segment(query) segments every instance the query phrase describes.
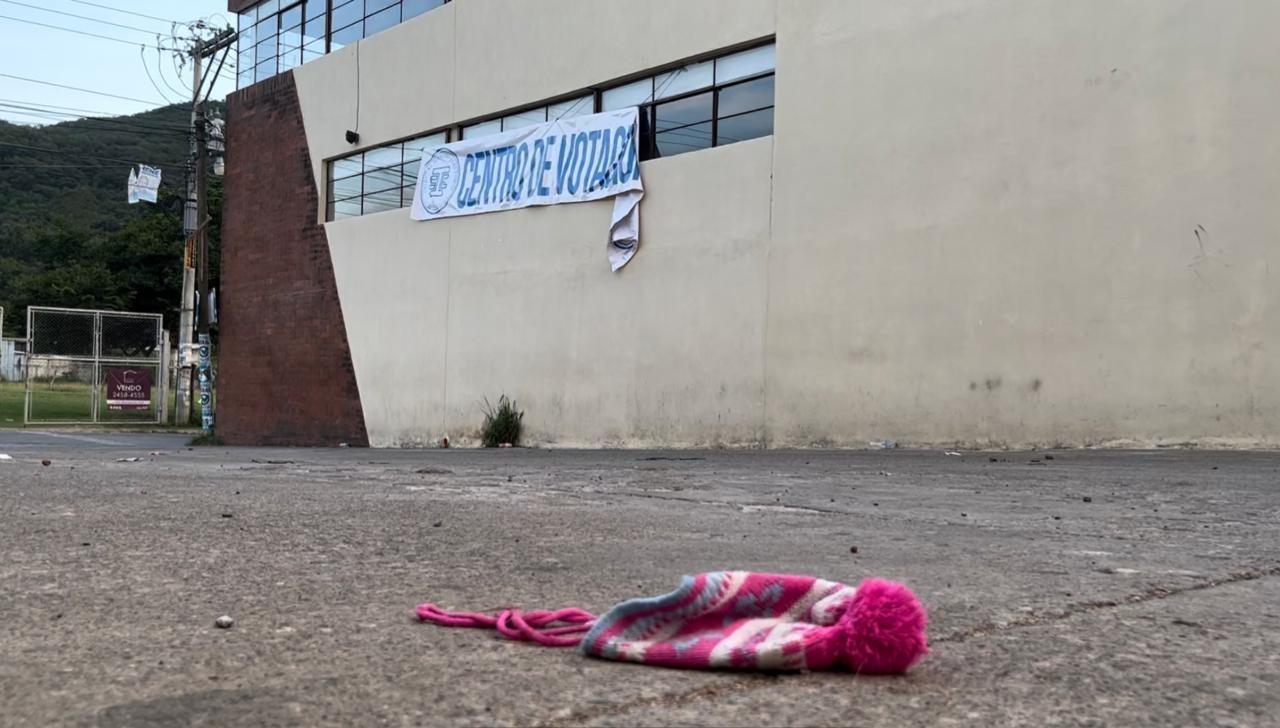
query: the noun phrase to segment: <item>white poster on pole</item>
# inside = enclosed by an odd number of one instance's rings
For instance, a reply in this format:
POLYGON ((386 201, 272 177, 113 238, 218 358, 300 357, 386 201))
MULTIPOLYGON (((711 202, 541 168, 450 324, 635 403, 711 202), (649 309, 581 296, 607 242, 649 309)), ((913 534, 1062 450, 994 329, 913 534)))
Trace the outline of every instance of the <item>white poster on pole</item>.
POLYGON ((527 207, 615 198, 607 243, 612 271, 620 270, 635 254, 639 240, 639 205, 644 193, 638 158, 638 109, 634 108, 563 119, 431 148, 424 151, 411 210, 412 220, 428 220, 527 207))
POLYGON ((137 171, 131 169, 128 184, 128 204, 135 204, 141 201, 155 203, 158 199, 158 192, 161 181, 161 169, 139 164, 137 171))

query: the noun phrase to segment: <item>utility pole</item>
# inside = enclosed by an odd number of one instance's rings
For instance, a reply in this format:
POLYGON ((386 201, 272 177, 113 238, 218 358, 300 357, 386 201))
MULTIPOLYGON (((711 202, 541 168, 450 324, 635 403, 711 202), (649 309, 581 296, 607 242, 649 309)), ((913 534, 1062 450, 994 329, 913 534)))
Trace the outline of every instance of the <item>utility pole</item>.
POLYGON ((209 138, 203 95, 211 91, 221 70, 220 64, 205 91, 204 59, 229 49, 238 35, 228 28, 208 39, 195 41, 190 52, 193 68, 193 90, 190 135, 191 139, 192 170, 188 180, 187 198, 184 207, 184 231, 186 235, 186 249, 184 257, 184 280, 179 349, 182 354, 182 380, 178 388, 178 409, 175 418, 177 424, 189 423, 191 410, 191 394, 198 386, 202 428, 208 432, 213 428, 211 346, 209 327, 212 313, 209 292, 208 199, 207 190, 209 138), (196 319, 197 337, 197 361, 193 363, 189 352, 192 341, 192 317, 196 319))

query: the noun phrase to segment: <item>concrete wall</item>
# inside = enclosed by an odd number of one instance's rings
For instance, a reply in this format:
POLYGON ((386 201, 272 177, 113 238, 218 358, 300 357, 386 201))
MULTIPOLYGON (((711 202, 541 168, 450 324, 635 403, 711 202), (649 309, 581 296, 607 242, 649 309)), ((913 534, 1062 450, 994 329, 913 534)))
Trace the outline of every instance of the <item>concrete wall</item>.
POLYGON ((880 436, 915 442, 1028 443, 1226 439, 1280 441, 1280 287, 1271 272, 1280 225, 1274 194, 1280 187, 1280 98, 1274 91, 1280 51, 1270 32, 1280 20, 1280 3, 1197 0, 952 0, 894 3, 786 0, 779 7, 774 219, 770 260, 767 417, 770 444, 853 443, 880 436))
MULTIPOLYGON (((1280 138, 1276 136, 1279 4, 1236 0, 941 0, 883 3, 843 0, 736 0, 621 2, 470 0, 451 4, 360 43, 362 145, 374 145, 549 98, 702 53, 777 34, 778 58, 775 136, 644 164, 643 244, 634 263, 617 275, 608 272, 602 243, 609 203, 580 204, 416 224, 401 210, 325 225, 371 444, 424 444, 469 433, 480 423, 479 400, 505 392, 520 400, 534 442, 590 445, 865 445, 868 440, 1003 445, 1179 441, 1280 444, 1280 386, 1278 290, 1269 270, 1280 222, 1270 199, 1280 187, 1280 138)), ((295 69, 314 172, 323 183, 323 160, 352 151, 342 133, 355 125, 356 47, 295 69)))

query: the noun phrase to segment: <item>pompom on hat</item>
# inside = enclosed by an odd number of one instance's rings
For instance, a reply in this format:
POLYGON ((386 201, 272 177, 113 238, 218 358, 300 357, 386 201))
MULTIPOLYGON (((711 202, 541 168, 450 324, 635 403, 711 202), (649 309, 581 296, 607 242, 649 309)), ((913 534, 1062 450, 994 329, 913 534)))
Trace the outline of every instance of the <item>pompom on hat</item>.
POLYGON ((790 671, 842 669, 871 674, 901 674, 927 653, 926 611, 907 586, 879 579, 867 579, 856 587, 806 576, 727 571, 685 576, 677 590, 658 597, 632 599, 618 604, 599 618, 581 609, 524 612, 509 608, 492 615, 444 611, 432 603, 418 606, 417 619, 445 626, 491 628, 512 639, 533 641, 546 646, 577 646, 586 656, 679 668, 790 671))

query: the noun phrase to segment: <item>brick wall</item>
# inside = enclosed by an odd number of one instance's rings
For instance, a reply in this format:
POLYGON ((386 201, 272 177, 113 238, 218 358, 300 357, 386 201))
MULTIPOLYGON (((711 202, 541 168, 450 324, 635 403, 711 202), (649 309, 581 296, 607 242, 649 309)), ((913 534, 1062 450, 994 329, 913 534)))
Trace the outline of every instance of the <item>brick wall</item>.
POLYGON ((311 168, 303 121, 292 74, 287 72, 232 94, 227 101, 227 157, 224 204, 217 433, 232 445, 367 445, 367 436, 324 228, 318 221, 318 193, 311 168))

